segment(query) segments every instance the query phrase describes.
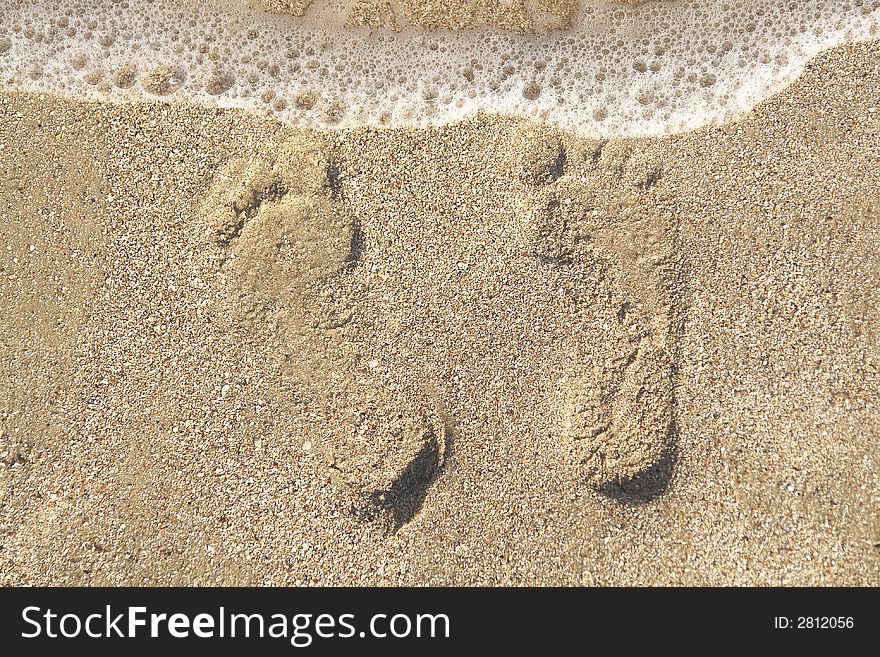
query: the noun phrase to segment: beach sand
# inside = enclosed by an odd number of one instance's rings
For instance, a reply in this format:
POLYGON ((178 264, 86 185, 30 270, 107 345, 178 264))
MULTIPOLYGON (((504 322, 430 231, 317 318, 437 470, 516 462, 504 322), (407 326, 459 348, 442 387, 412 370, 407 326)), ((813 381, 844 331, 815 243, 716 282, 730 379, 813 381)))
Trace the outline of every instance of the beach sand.
POLYGON ((519 119, 487 116, 433 129, 299 132, 257 114, 170 104, 110 105, 19 93, 0 93, 0 580, 5 585, 471 584, 492 585, 880 585, 880 396, 878 336, 880 284, 880 42, 841 47, 817 58, 795 84, 731 124, 664 138, 617 141, 587 140, 519 119))

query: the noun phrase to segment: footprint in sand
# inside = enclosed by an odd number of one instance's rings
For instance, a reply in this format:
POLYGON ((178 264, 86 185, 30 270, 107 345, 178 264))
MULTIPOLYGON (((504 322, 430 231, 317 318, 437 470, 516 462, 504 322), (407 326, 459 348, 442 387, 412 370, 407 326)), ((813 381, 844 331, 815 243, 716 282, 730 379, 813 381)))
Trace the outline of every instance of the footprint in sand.
POLYGON ((214 250, 214 261, 227 292, 226 307, 240 321, 247 322, 252 332, 276 343, 286 374, 299 380, 326 411, 312 450, 325 475, 347 496, 352 514, 363 520, 379 520, 393 532, 417 514, 429 488, 443 468, 448 454, 449 432, 439 407, 421 392, 349 375, 352 359, 344 344, 359 295, 353 290, 360 282, 352 275, 357 265, 360 235, 358 227, 341 194, 330 145, 323 138, 294 136, 266 155, 233 159, 217 173, 200 212, 214 250))
MULTIPOLYGON (((304 384, 308 396, 322 408, 311 450, 324 475, 337 486, 352 515, 395 531, 415 517, 451 455, 453 429, 440 400, 415 384, 363 370, 349 345, 359 342, 361 303, 368 303, 367 277, 358 273, 361 232, 346 200, 329 142, 317 137, 293 137, 263 156, 233 160, 218 173, 202 209, 226 298, 226 310, 276 345, 288 374, 304 384)), ((548 416, 562 447, 597 491, 625 503, 643 503, 665 492, 677 457, 674 418, 675 357, 678 313, 675 292, 679 272, 674 219, 658 201, 655 186, 662 174, 658 159, 649 151, 634 151, 625 143, 577 142, 566 147, 561 139, 546 131, 522 130, 511 147, 515 174, 528 192, 516 217, 524 249, 579 299, 574 356, 567 363, 548 416)), ((515 292, 522 283, 515 277, 505 283, 515 292)), ((427 358, 444 359, 443 353, 424 352, 427 358)))
POLYGON ((420 511, 431 486, 442 472, 451 454, 452 440, 450 424, 440 405, 417 391, 405 391, 379 385, 368 387, 361 385, 359 390, 349 397, 352 412, 332 423, 322 453, 332 481, 349 494, 350 512, 360 520, 378 521, 389 531, 397 531, 420 511))
POLYGON ((334 330, 345 326, 351 319, 352 308, 349 273, 356 266, 358 237, 357 223, 339 198, 329 145, 321 138, 298 136, 289 139, 258 156, 234 158, 217 173, 201 209, 201 219, 206 226, 218 272, 227 292, 226 302, 233 315, 248 323, 253 333, 278 344, 279 355, 288 374, 308 381, 322 372, 322 366, 343 357, 334 330))
POLYGON ((597 287, 586 297, 595 308, 596 335, 585 336, 584 356, 560 391, 557 428, 565 449, 580 466, 591 485, 605 495, 629 503, 647 502, 666 491, 677 456, 674 417, 678 305, 675 293, 679 270, 674 221, 653 196, 662 172, 659 157, 650 151, 636 151, 627 143, 588 142, 576 145, 569 154, 556 136, 545 131, 525 130, 515 152, 526 153, 515 164, 520 180, 533 188, 521 213, 530 252, 546 266, 570 272, 573 278, 584 268, 600 269, 597 287))

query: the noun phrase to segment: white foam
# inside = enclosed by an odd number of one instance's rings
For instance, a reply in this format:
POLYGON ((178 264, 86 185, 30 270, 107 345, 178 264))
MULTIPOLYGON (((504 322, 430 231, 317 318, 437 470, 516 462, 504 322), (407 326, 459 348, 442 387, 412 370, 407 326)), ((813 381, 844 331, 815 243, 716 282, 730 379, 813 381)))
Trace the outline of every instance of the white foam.
POLYGON ((798 76, 806 62, 822 50, 849 41, 880 38, 880 0, 674 0, 629 6, 605 1, 584 3, 573 29, 538 35, 522 35, 485 28, 453 32, 383 31, 349 28, 327 18, 327 10, 296 19, 216 0, 4 0, 0 13, 0 87, 118 101, 165 99, 270 112, 293 124, 346 127, 368 124, 406 126, 442 123, 483 111, 540 118, 582 134, 628 136, 681 131, 724 120, 748 110, 798 76))

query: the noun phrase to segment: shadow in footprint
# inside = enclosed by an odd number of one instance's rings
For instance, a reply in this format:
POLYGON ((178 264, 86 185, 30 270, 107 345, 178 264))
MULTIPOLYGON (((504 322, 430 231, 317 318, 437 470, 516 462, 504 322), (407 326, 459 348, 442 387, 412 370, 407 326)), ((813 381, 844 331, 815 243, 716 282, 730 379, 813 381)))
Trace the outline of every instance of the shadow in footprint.
POLYGON ((395 532, 415 517, 422 507, 432 484, 443 471, 450 457, 455 434, 455 425, 448 421, 444 425, 443 444, 432 430, 427 437, 427 442, 387 490, 374 491, 370 494, 366 506, 355 511, 356 516, 365 520, 372 520, 380 513, 385 512, 391 515, 395 532))
POLYGON ((358 264, 363 255, 365 243, 363 232, 359 222, 355 222, 352 229, 352 234, 350 244, 350 251, 347 260, 348 265, 352 267, 358 264))
POLYGON ((567 155, 564 145, 560 144, 556 157, 549 169, 550 182, 555 181, 563 175, 566 161, 567 155))
POLYGON ((668 490, 676 466, 678 437, 674 419, 670 425, 668 440, 669 445, 657 461, 628 479, 609 482, 595 488, 598 493, 621 504, 636 506, 646 504, 658 498, 668 490))
POLYGON ((330 189, 331 193, 331 197, 336 198, 340 194, 341 180, 341 174, 338 165, 332 160, 328 165, 326 171, 326 177, 327 185, 330 189))

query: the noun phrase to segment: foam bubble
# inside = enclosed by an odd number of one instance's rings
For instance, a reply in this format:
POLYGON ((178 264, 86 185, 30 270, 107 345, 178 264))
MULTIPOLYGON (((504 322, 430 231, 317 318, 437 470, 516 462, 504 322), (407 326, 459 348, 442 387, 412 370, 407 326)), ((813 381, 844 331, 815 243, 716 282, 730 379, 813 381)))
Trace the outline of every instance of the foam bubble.
MULTIPOLYGON (((797 77, 807 61, 820 51, 848 41, 880 38, 880 0, 690 0, 623 3, 600 0, 556 2, 566 21, 535 22, 529 13, 520 14, 531 21, 522 30, 500 10, 459 26, 467 29, 426 31, 406 25, 406 15, 357 28, 351 3, 269 2, 270 8, 305 14, 301 17, 265 12, 251 1, 191 0, 6 0, 0 11, 0 87, 122 102, 147 99, 236 107, 271 113, 293 124, 342 127, 363 125, 406 126, 444 123, 481 111, 534 117, 586 135, 629 136, 681 131, 724 120, 744 112, 797 77)), ((361 0, 353 6, 364 15, 366 4, 361 0)))

